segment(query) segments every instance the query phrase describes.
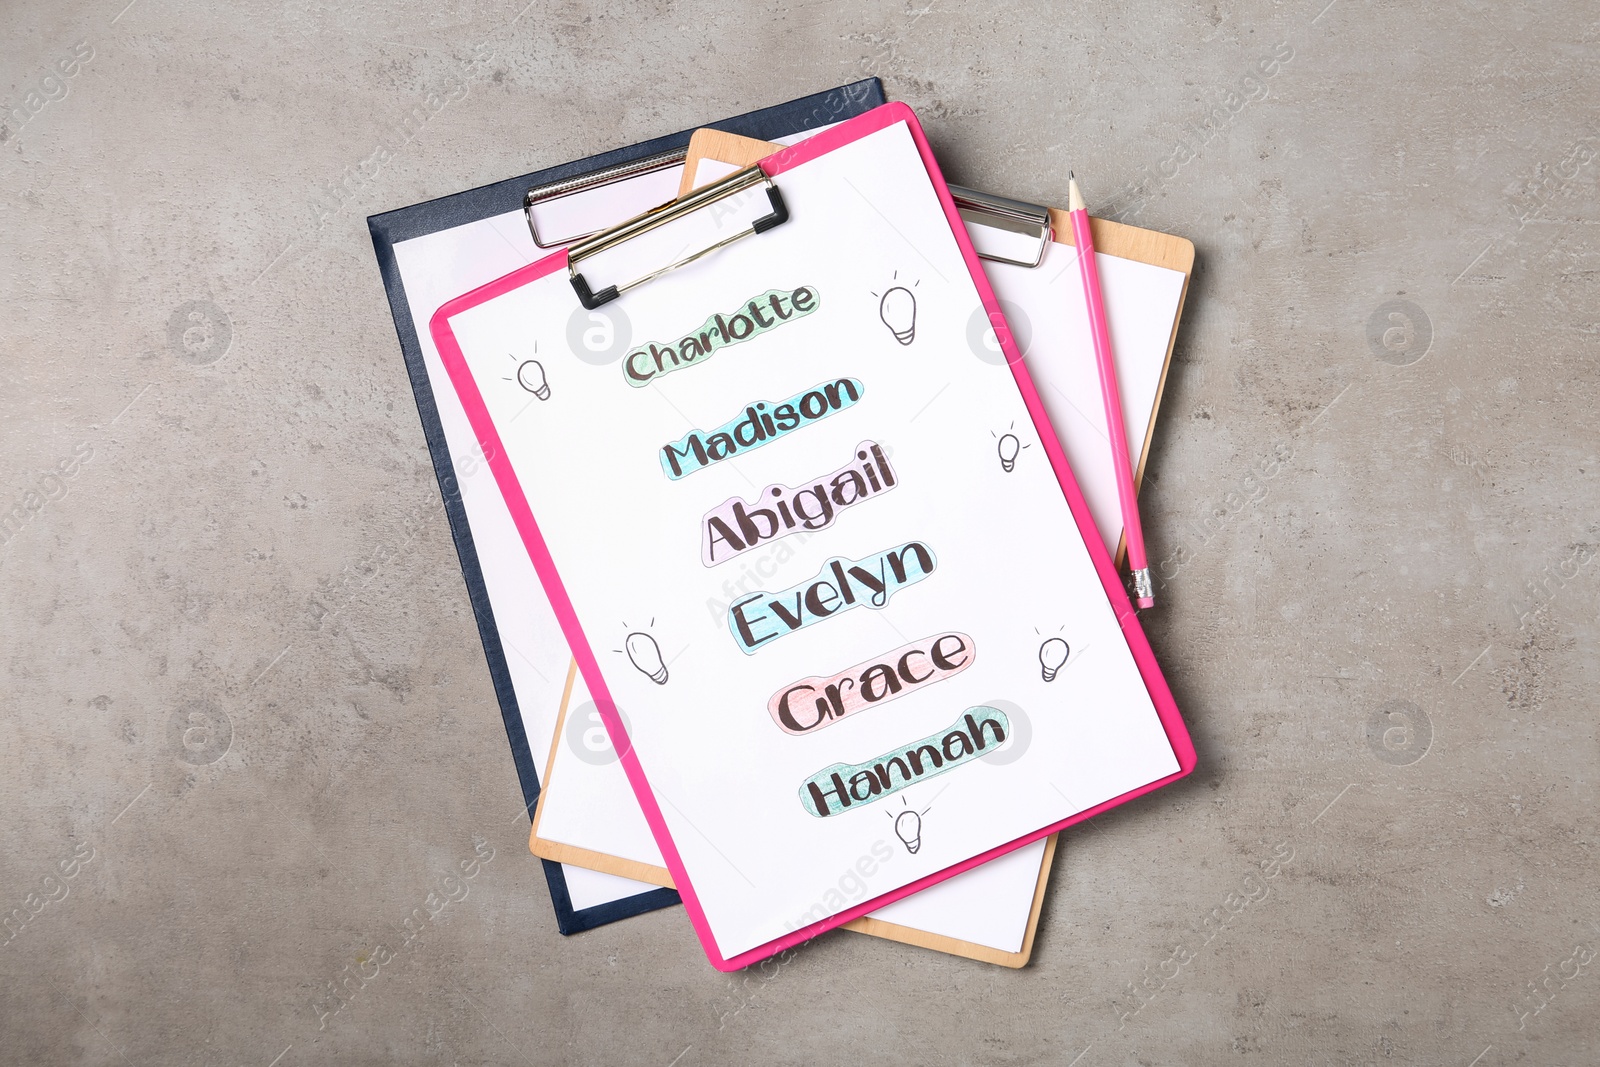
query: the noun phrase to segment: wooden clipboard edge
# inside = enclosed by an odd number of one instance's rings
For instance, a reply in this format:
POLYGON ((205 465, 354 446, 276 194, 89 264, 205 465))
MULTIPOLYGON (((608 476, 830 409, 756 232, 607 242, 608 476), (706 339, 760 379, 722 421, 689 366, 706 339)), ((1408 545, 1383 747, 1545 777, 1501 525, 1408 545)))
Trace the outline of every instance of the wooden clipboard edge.
POLYGON ((557 749, 578 672, 577 661, 569 656, 569 668, 565 681, 559 707, 555 737, 551 744, 541 779, 540 793, 536 802, 531 822, 529 843, 530 851, 541 858, 558 859, 541 851, 539 846, 545 843, 539 837, 539 828, 546 797, 552 778, 557 749))
MULTIPOLYGON (((1047 840, 1021 949, 1016 952, 1007 952, 988 946, 864 916, 843 924, 842 929, 1005 967, 1022 968, 1030 959, 1058 835, 1051 835, 1047 840)), ((666 868, 539 837, 539 821, 544 799, 551 786, 555 750, 562 740, 577 672, 576 660, 572 659, 558 714, 551 756, 546 768, 540 800, 536 806, 529 843, 530 851, 539 857, 667 888, 676 888, 666 868)))
POLYGON ((569 668, 558 712, 554 736, 542 781, 543 785, 534 813, 529 840, 529 852, 538 857, 623 877, 667 888, 675 888, 666 867, 655 866, 541 837, 539 832, 543 808, 551 786, 556 753, 564 735, 565 725, 578 672, 577 660, 569 658, 569 668))
POLYGON ((764 141, 709 128, 701 128, 693 132, 686 152, 678 194, 680 198, 695 189, 694 179, 699 161, 707 158, 740 168, 748 166, 784 148, 782 144, 764 141))
POLYGON ((1015 969, 1023 968, 1030 960, 1059 834, 1053 834, 1047 837, 1029 916, 1020 951, 1008 952, 987 946, 892 923, 866 915, 844 924, 841 928, 875 936, 914 946, 1015 969))

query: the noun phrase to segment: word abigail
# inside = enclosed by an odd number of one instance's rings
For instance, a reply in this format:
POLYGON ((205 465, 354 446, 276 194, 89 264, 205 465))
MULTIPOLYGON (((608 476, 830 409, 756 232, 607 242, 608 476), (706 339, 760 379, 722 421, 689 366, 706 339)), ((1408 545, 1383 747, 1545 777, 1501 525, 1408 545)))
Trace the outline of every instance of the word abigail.
POLYGON ((728 612, 729 626, 745 655, 751 654, 764 643, 861 604, 882 609, 895 592, 930 575, 937 565, 932 551, 921 542, 911 542, 855 562, 837 556, 825 563, 817 577, 805 584, 772 594, 761 590, 733 603, 728 612), (858 591, 866 595, 866 600, 858 599, 858 591), (834 581, 823 580, 830 573, 834 581), (753 606, 764 599, 765 605, 753 606))
POLYGON ((841 378, 831 383, 823 383, 774 405, 759 401, 749 404, 740 416, 710 431, 693 430, 678 441, 662 446, 660 458, 661 466, 669 479, 676 480, 736 454, 740 451, 758 447, 855 404, 864 393, 864 385, 854 378, 841 378))
POLYGON ((750 299, 742 309, 709 317, 700 329, 666 345, 650 344, 629 353, 622 362, 625 377, 631 387, 642 388, 656 378, 709 359, 720 348, 750 339, 790 320, 808 315, 820 307, 820 294, 812 288, 802 287, 788 293, 774 289, 750 299))
POLYGON ((747 504, 739 497, 732 497, 706 514, 703 519, 702 560, 708 568, 758 546, 762 543, 800 530, 817 531, 831 525, 840 510, 896 486, 896 477, 879 445, 867 440, 856 447, 856 461, 816 480, 815 484, 796 489, 780 485, 768 485, 753 504, 747 504), (766 500, 772 507, 755 506, 766 500))
POLYGON ((881 797, 889 796, 915 782, 941 774, 973 759, 989 745, 984 729, 991 732, 994 746, 1002 746, 1008 737, 1009 721, 1004 712, 992 707, 978 706, 969 709, 942 738, 936 733, 895 751, 859 765, 835 764, 818 772, 803 782, 800 797, 802 804, 817 817, 826 817, 841 812, 855 803, 870 803, 881 797), (832 783, 825 789, 820 786, 828 781, 832 783), (980 723, 974 715, 984 715, 980 723))
POLYGON ((767 709, 779 727, 789 734, 802 734, 826 726, 854 712, 956 675, 971 665, 975 657, 975 643, 971 637, 958 633, 947 633, 909 644, 828 678, 812 677, 797 681, 772 697, 767 709), (807 699, 814 703, 815 717, 805 723, 796 717, 807 699), (913 662, 920 657, 924 665, 913 662))

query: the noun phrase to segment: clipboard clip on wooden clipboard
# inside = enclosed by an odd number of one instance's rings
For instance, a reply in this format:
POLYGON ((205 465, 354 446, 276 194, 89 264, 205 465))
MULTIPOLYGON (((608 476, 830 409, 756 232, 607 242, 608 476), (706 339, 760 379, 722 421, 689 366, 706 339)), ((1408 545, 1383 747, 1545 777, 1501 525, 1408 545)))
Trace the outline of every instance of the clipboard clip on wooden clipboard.
POLYGON ((1043 206, 1009 199, 950 184, 949 191, 963 221, 1022 235, 1037 241, 1032 260, 1003 254, 991 248, 975 248, 979 258, 1030 268, 1039 266, 1054 235, 1049 209, 1043 206))
POLYGON ((585 309, 594 310, 632 288, 700 259, 739 240, 765 232, 789 220, 789 214, 780 190, 756 163, 676 200, 664 204, 610 229, 602 231, 571 246, 568 253, 569 280, 585 309), (755 219, 746 228, 628 282, 593 290, 578 269, 580 261, 757 185, 764 185, 771 210, 769 214, 755 219))

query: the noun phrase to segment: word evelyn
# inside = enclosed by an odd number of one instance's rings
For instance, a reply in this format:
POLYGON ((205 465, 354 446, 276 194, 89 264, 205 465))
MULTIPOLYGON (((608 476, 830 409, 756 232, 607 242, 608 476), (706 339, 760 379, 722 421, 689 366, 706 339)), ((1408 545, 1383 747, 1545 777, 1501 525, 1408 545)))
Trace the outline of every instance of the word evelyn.
POLYGON ((622 362, 625 377, 631 387, 642 388, 656 378, 709 359, 718 349, 750 339, 790 320, 808 315, 820 307, 820 295, 815 289, 803 286, 791 292, 772 290, 752 298, 741 308, 725 315, 716 314, 707 319, 700 329, 666 345, 651 344, 630 352, 622 362))
POLYGON ((771 540, 800 530, 817 531, 831 525, 840 510, 895 487, 897 478, 878 444, 867 440, 857 445, 854 462, 799 489, 778 485, 767 486, 752 505, 735 496, 713 509, 703 517, 702 561, 708 568, 771 540), (759 507, 764 502, 772 506, 759 507))
POLYGON ((855 562, 836 557, 828 561, 813 581, 773 594, 761 590, 732 603, 728 613, 729 626, 744 654, 753 654, 762 644, 858 605, 883 608, 895 592, 930 575, 937 565, 932 551, 921 542, 911 542, 855 562))
POLYGON ((911 784, 943 773, 972 760, 990 745, 1003 746, 1008 736, 1009 722, 1004 712, 990 706, 971 707, 942 737, 937 733, 859 765, 835 764, 818 772, 803 782, 800 796, 803 807, 819 818, 834 815, 857 803, 870 803, 879 798, 889 796, 911 784))
POLYGON ((975 659, 975 644, 970 636, 958 633, 946 633, 906 645, 829 678, 812 677, 797 681, 772 697, 767 709, 781 730, 796 735, 819 729, 855 712, 954 676, 969 667, 975 659), (814 713, 805 707, 808 701, 814 706, 814 713))
POLYGON ((693 430, 678 441, 662 446, 660 457, 661 467, 670 480, 676 480, 746 450, 756 448, 857 403, 864 393, 864 384, 849 377, 821 384, 774 405, 759 401, 749 404, 739 416, 710 431, 693 430))

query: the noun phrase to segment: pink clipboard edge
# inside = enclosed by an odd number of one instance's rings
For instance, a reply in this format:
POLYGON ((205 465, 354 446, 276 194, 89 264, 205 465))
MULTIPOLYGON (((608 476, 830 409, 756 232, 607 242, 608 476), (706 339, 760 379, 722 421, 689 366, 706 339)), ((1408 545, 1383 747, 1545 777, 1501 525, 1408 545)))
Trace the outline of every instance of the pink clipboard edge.
MULTIPOLYGON (((741 969, 893 902, 1180 779, 1193 771, 1197 759, 1188 731, 1106 549, 1010 332, 996 331, 1015 380, 1138 667, 1179 765, 1178 771, 1088 809, 732 957, 722 956, 647 778, 630 743, 593 652, 449 322, 452 317, 567 266, 564 249, 442 305, 430 320, 430 332, 494 475, 571 649, 709 960, 721 972, 741 969)), ((760 166, 771 177, 902 121, 908 126, 990 321, 1004 318, 914 111, 903 103, 893 101, 767 157, 760 166)))

